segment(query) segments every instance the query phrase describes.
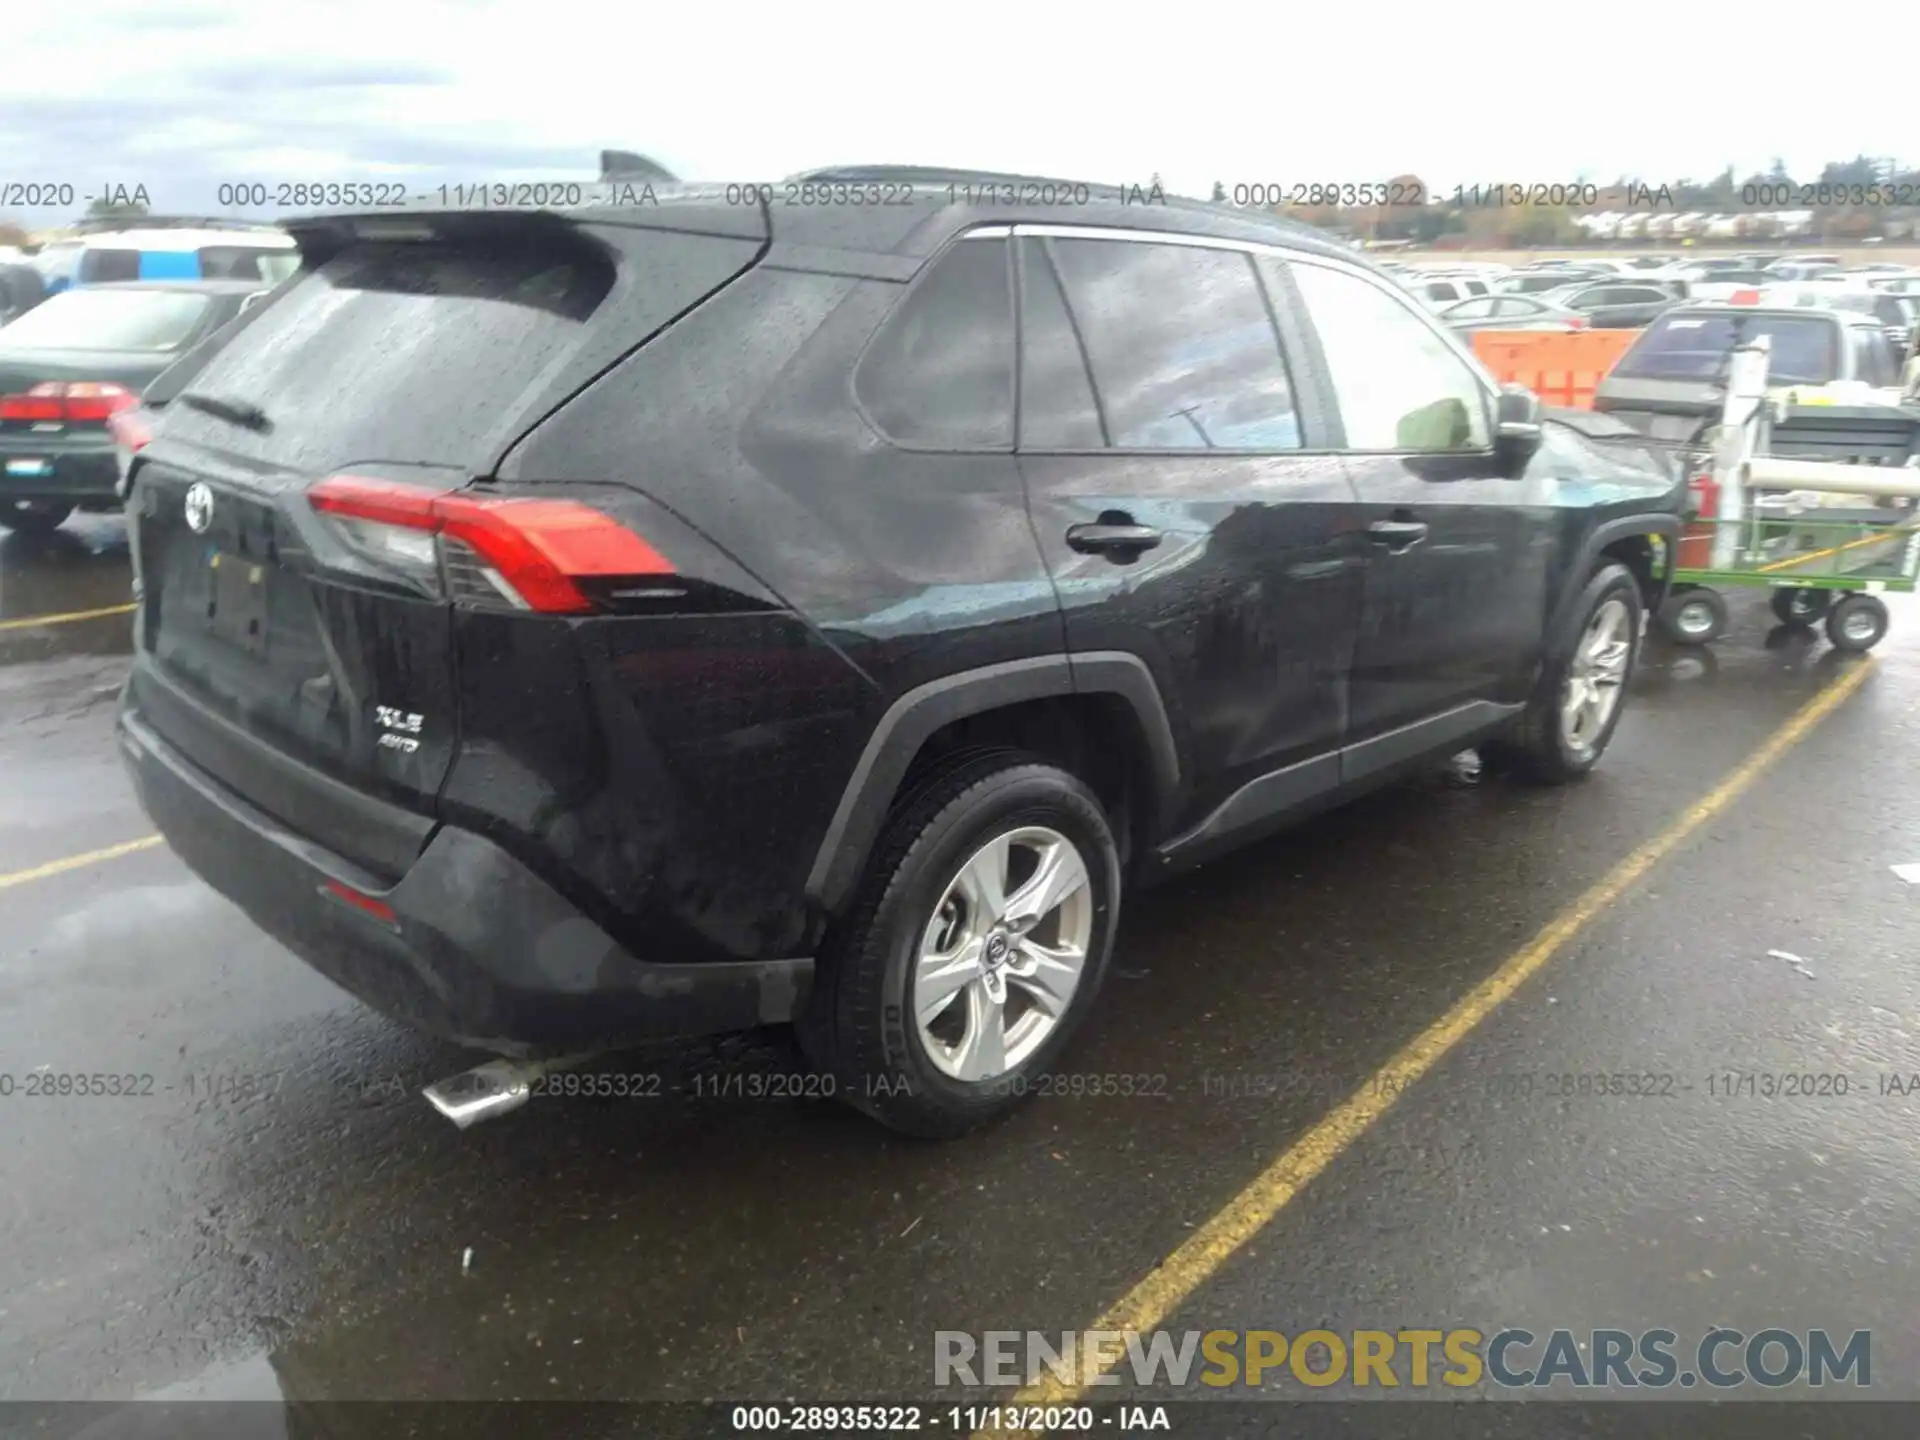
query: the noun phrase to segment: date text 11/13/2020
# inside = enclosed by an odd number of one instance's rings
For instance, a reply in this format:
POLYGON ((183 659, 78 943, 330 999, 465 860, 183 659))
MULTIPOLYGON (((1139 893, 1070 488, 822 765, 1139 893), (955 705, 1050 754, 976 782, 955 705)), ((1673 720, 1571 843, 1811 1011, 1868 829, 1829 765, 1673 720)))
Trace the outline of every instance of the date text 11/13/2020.
MULTIPOLYGON (((653 1099, 675 1097, 697 1101, 825 1101, 850 1092, 834 1074, 785 1071, 733 1071, 672 1076, 659 1072, 606 1072, 582 1070, 557 1070, 538 1074, 526 1082, 529 1096, 586 1099, 653 1099)), ((1005 1083, 1009 1093, 1059 1099, 1171 1098, 1166 1075, 1104 1075, 1048 1074, 1030 1077, 1010 1077, 1005 1083)), ((865 1094, 876 1097, 914 1093, 910 1077, 866 1076, 859 1082, 865 1094)), ((399 1098, 416 1087, 398 1075, 385 1075, 366 1082, 360 1089, 367 1098, 399 1098)))

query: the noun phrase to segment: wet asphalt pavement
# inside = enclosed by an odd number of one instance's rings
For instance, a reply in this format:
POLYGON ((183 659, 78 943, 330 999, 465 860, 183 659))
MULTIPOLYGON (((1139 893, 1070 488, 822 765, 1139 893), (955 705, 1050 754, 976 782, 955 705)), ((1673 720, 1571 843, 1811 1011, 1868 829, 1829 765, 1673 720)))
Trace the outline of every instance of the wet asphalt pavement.
MULTIPOLYGON (((779 1033, 669 1047, 604 1064, 651 1098, 536 1101, 521 1113, 462 1134, 429 1112, 418 1089, 472 1059, 368 1013, 269 941, 158 846, 22 879, 50 863, 148 835, 111 742, 112 705, 129 646, 125 614, 22 627, 12 620, 126 604, 125 533, 104 518, 0 547, 0 1071, 128 1075, 138 1096, 0 1099, 0 1400, 117 1400, 147 1395, 316 1400, 929 1398, 934 1332, 1087 1327, 1341 1099, 1852 667, 1820 641, 1774 630, 1757 595, 1735 598, 1736 632, 1702 655, 1648 646, 1628 716, 1599 775, 1565 792, 1449 773, 1375 796, 1129 903, 1110 985, 1066 1065, 1132 1095, 1042 1097, 992 1131, 946 1146, 898 1140, 836 1103, 752 1097, 796 1064, 779 1033)), ((1670 1328, 1690 1341, 1711 1327, 1872 1330, 1875 1395, 1920 1397, 1920 1321, 1913 1317, 1920 1230, 1920 1095, 1884 1094, 1882 1076, 1920 1073, 1919 892, 1888 869, 1920 858, 1920 608, 1895 601, 1895 625, 1862 687, 1749 789, 1595 917, 1166 1319, 1169 1329, 1670 1328), (1592 1095, 1558 1076, 1654 1075, 1653 1094, 1592 1095), (1728 1074, 1831 1076, 1807 1096, 1763 1095, 1728 1074)), ((1223 1428, 1180 1415, 1179 1434, 1223 1428)))

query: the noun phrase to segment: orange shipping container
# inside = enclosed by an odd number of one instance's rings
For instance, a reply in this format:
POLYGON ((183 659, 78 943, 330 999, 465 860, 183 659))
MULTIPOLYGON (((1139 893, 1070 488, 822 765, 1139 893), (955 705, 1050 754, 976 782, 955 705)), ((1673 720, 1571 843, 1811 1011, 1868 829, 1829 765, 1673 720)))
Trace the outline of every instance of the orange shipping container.
POLYGON ((1470 333, 1475 352, 1499 382, 1524 384, 1546 404, 1590 409, 1598 384, 1639 334, 1638 330, 1592 329, 1569 332, 1481 330, 1470 333))

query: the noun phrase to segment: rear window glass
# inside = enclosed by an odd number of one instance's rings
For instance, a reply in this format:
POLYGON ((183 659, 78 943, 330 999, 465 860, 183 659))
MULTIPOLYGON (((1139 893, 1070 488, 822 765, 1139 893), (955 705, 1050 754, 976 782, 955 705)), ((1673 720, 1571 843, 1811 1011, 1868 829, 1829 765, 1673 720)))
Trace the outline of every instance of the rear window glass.
POLYGON ((297 250, 234 246, 204 246, 197 252, 202 278, 260 280, 276 283, 292 274, 299 267, 299 256, 297 250))
POLYGON ((1522 276, 1504 283, 1504 288, 1514 293, 1539 293, 1567 287, 1578 282, 1580 277, 1556 274, 1522 276))
POLYGON ((79 290, 64 291, 27 312, 0 332, 0 345, 15 348, 103 350, 161 352, 176 348, 195 330, 209 302, 206 295, 158 290, 79 290))
POLYGON ((80 261, 76 278, 82 283, 108 283, 141 279, 141 255, 137 249, 118 249, 98 248, 86 250, 80 261))
POLYGON ((1713 380, 1721 374, 1726 358, 1736 345, 1765 334, 1771 341, 1769 376, 1771 381, 1826 382, 1837 374, 1835 344, 1837 325, 1820 319, 1756 314, 1738 317, 1723 315, 1665 316, 1655 321, 1614 367, 1614 376, 1654 379, 1713 380))
POLYGON ((191 383, 193 391, 260 407, 272 429, 257 433, 188 411, 169 421, 227 450, 263 454, 302 468, 328 468, 358 460, 457 464, 471 460, 534 385, 571 350, 612 281, 611 266, 591 252, 540 248, 483 249, 419 244, 369 244, 348 249, 304 277, 232 340, 191 383))

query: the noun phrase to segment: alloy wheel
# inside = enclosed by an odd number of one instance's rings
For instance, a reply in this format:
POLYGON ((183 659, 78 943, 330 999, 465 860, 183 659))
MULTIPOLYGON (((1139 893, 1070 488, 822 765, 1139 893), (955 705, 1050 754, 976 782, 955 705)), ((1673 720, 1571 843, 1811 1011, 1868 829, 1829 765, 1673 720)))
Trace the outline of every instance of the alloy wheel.
POLYGON ((911 1004, 920 1041, 936 1068, 954 1079, 972 1083, 993 1080, 1018 1068, 1043 1044, 1068 1011, 1084 972, 1093 931, 1093 896, 1085 860, 1075 843, 1050 827, 1028 825, 997 836, 975 851, 949 882, 924 931, 911 978, 911 1004))
POLYGON ((1562 736, 1569 748, 1580 755, 1590 752, 1617 709, 1626 677, 1632 649, 1629 609, 1621 598, 1609 598, 1596 609, 1584 631, 1570 663, 1562 690, 1561 711, 1562 736))

